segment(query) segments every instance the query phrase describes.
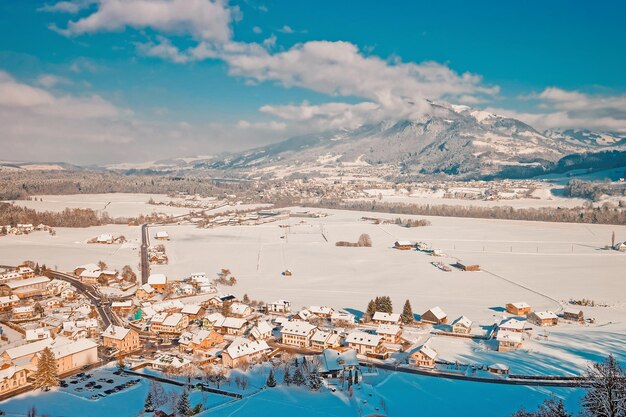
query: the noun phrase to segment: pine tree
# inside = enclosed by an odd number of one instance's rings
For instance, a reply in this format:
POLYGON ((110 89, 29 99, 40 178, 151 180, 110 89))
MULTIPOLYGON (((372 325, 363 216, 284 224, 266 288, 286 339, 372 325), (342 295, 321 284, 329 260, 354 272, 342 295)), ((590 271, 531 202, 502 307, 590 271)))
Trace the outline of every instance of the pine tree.
POLYGON ((47 391, 51 388, 59 385, 58 371, 55 357, 52 351, 48 346, 40 353, 37 364, 37 369, 34 376, 35 378, 34 386, 47 391))
POLYGON ((177 415, 181 417, 189 416, 191 409, 189 398, 189 394, 186 387, 181 394, 178 400, 176 407, 177 415))
POLYGON ((246 294, 245 293, 242 300, 244 304, 249 304, 250 302, 249 296, 246 294))
POLYGON ((401 315, 401 319, 402 323, 407 324, 412 323, 414 320, 414 316, 413 314, 411 305, 409 300, 407 299, 405 302, 402 314, 401 315))
POLYGON ((376 304, 374 300, 370 300, 367 306, 367 308, 364 317, 364 321, 366 322, 371 321, 376 311, 376 304))
POLYGON ((589 416, 596 417, 622 417, 626 416, 626 374, 621 368, 611 354, 604 363, 594 363, 587 371, 586 375, 588 382, 588 390, 582 400, 582 405, 589 416))
POLYGON ((307 360, 306 356, 303 356, 302 358, 301 367, 304 372, 307 373, 309 372, 309 369, 307 360))
POLYGON ((300 367, 296 367, 293 377, 293 383, 298 386, 305 384, 305 379, 300 369, 300 367))
POLYGON ((314 391, 318 391, 320 389, 321 385, 321 379, 317 371, 318 370, 313 370, 309 375, 309 388, 314 391))
POLYGON ((539 417, 572 417, 572 415, 566 411, 562 400, 552 397, 546 400, 540 405, 537 413, 535 414, 539 417))
POLYGON ((149 391, 146 397, 144 405, 144 410, 147 412, 154 412, 156 408, 154 398, 153 400, 153 395, 152 390, 149 390, 149 391))
POLYGON ((266 385, 271 388, 275 387, 276 385, 276 381, 274 376, 273 369, 270 369, 270 372, 266 381, 266 385))
POLYGON ((292 379, 290 373, 290 368, 287 364, 285 367, 285 371, 283 381, 284 384, 288 386, 292 383, 292 379))

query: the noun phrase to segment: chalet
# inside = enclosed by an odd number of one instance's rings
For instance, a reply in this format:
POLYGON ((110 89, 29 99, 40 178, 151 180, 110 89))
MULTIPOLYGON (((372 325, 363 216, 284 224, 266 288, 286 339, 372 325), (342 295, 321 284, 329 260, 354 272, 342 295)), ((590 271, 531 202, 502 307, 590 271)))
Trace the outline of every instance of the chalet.
POLYGON ((151 274, 148 278, 148 279, 147 283, 159 293, 163 293, 166 289, 167 285, 167 277, 163 274, 151 274))
POLYGON ((168 256, 163 253, 151 253, 149 256, 149 262, 161 265, 169 263, 168 262, 168 256))
POLYGON ((324 349, 321 356, 319 371, 320 375, 325 378, 339 378, 346 377, 349 375, 358 375, 359 363, 356 350, 349 348, 336 347, 324 349))
POLYGON ((219 327, 224 320, 226 318, 220 313, 217 312, 206 315, 202 320, 202 327, 209 328, 219 327))
POLYGON ((305 321, 291 321, 286 323, 281 330, 282 339, 281 340, 283 344, 293 346, 301 347, 305 348, 310 346, 310 339, 317 327, 305 321))
POLYGON ((499 329, 496 335, 496 340, 498 344, 498 348, 496 349, 500 352, 503 352, 520 348, 522 346, 523 338, 522 333, 509 331, 499 329))
POLYGON ((367 355, 370 354, 379 354, 384 352, 383 339, 380 335, 374 335, 360 331, 352 331, 346 338, 346 342, 350 348, 354 349, 359 354, 367 355))
POLYGON ((243 336, 247 329, 248 325, 247 319, 231 317, 225 317, 221 323, 216 323, 215 326, 220 333, 227 335, 232 335, 243 336))
POLYGON ((114 325, 110 325, 102 334, 102 345, 105 347, 109 347, 125 353, 132 352, 138 350, 141 346, 138 332, 132 329, 114 325))
POLYGON ((156 291, 150 284, 146 283, 147 284, 144 284, 137 290, 135 295, 138 299, 143 300, 149 299, 156 295, 156 291))
POLYGON ((471 330, 472 322, 470 319, 465 316, 462 316, 458 318, 452 323, 452 332, 456 334, 470 334, 471 330))
POLYGON ((345 311, 338 310, 333 312, 330 318, 332 324, 336 326, 341 325, 353 325, 356 320, 355 315, 345 311))
POLYGON ((63 300, 57 297, 52 297, 54 298, 47 298, 45 301, 45 307, 48 309, 54 309, 59 308, 63 306, 63 300))
POLYGON ((241 337, 234 340, 222 353, 222 360, 224 365, 231 368, 235 368, 244 363, 249 363, 261 360, 266 355, 270 353, 271 349, 265 341, 253 341, 241 337))
POLYGON ((207 277, 205 272, 194 272, 196 273, 191 273, 189 277, 190 281, 191 281, 197 284, 202 283, 206 283, 210 282, 209 278, 207 277))
POLYGON ((242 318, 251 315, 254 311, 251 307, 245 304, 237 302, 230 304, 230 313, 234 316, 242 318))
POLYGON ((31 329, 26 329, 25 334, 25 339, 28 343, 42 340, 52 338, 52 334, 50 329, 42 327, 39 327, 31 329))
POLYGON ((437 306, 430 309, 421 315, 421 320, 427 322, 438 324, 447 324, 447 316, 445 312, 438 306, 437 306))
POLYGON ((581 322, 584 321, 584 315, 583 311, 579 309, 568 308, 564 310, 563 314, 563 318, 566 320, 581 322))
POLYGON ((271 325, 266 321, 261 321, 254 325, 250 332, 250 336, 255 340, 265 340, 269 339, 272 335, 272 331, 273 329, 271 325))
POLYGON ((398 325, 380 324, 375 332, 382 337, 384 343, 394 344, 398 344, 401 342, 402 328, 398 325))
POLYGON ((266 309, 267 313, 289 313, 291 310, 291 304, 289 301, 285 300, 279 300, 274 302, 266 304, 266 309))
POLYGON ((124 314, 128 314, 132 312, 133 312, 134 308, 133 301, 131 300, 126 300, 124 301, 115 301, 111 303, 111 311, 112 309, 115 313, 124 314))
POLYGON ((395 249, 402 250, 408 250, 412 249, 414 245, 409 241, 407 240, 397 240, 399 241, 395 241, 394 246, 395 249))
POLYGON ((375 313, 372 318, 372 321, 377 324, 399 324, 400 322, 400 314, 394 313, 388 314, 390 313, 380 312, 375 312, 375 313))
POLYGON ((108 233, 102 233, 104 234, 100 234, 96 239, 96 243, 103 244, 112 244, 114 241, 114 239, 112 235, 108 233))
POLYGON ((216 331, 210 330, 200 330, 195 333, 189 332, 184 332, 179 339, 179 349, 183 352, 198 354, 204 354, 206 357, 206 351, 225 341, 224 337, 216 331))
POLYGON ((97 319, 91 317, 91 319, 71 321, 66 321, 62 323, 62 334, 72 340, 77 340, 83 338, 96 338, 99 334, 99 324, 97 319))
POLYGON ((17 268, 16 272, 20 275, 21 279, 26 279, 35 277, 35 272, 32 268, 25 266, 21 266, 17 268))
POLYGON ((480 271, 480 266, 476 264, 466 264, 459 261, 459 262, 456 263, 456 266, 463 271, 468 271, 472 272, 476 271, 480 271))
POLYGON ((30 306, 25 306, 15 307, 12 312, 12 320, 25 320, 34 318, 35 314, 33 305, 28 305, 30 306))
POLYGON ((0 395, 3 395, 21 388, 27 384, 27 378, 28 372, 25 367, 13 365, 12 363, 2 363, 0 366, 0 395))
POLYGON ((324 306, 311 306, 307 309, 315 315, 321 318, 330 318, 332 314, 335 311, 332 308, 324 306))
POLYGON ((409 356, 409 364, 414 366, 428 368, 434 368, 436 363, 435 361, 437 357, 437 352, 428 346, 424 345, 409 356))
POLYGON ((155 239, 165 241, 170 239, 169 234, 165 231, 158 231, 155 236, 155 239))
POLYGON ((204 315, 204 309, 202 306, 195 304, 187 304, 179 311, 183 314, 188 316, 189 320, 194 320, 204 315))
POLYGON ((321 351, 327 348, 338 347, 341 345, 341 339, 339 335, 332 332, 319 329, 316 329, 312 335, 310 339, 310 345, 312 349, 317 351, 321 351))
POLYGON ((76 299, 76 291, 74 288, 70 287, 69 288, 65 288, 61 291, 60 295, 63 300, 73 300, 75 297, 76 299))
POLYGON ((0 284, 1 284, 8 281, 22 279, 21 275, 16 271, 10 271, 3 274, 0 274, 0 284))
POLYGON ((19 300, 19 298, 15 295, 12 295, 8 296, 4 296, 0 297, 0 311, 8 311, 12 309, 18 304, 19 300))
POLYGON ((307 321, 315 317, 308 309, 303 309, 296 313, 293 317, 294 320, 298 320, 307 321))
POLYGON ((526 315, 531 312, 531 306, 525 302, 513 302, 515 303, 510 303, 506 304, 506 310, 509 314, 521 316, 526 315))
POLYGON ((497 363, 495 364, 489 365, 487 368, 488 372, 493 374, 500 375, 505 375, 509 374, 510 371, 508 366, 504 364, 497 363))
POLYGON ((96 285, 102 273, 99 268, 96 270, 85 270, 80 273, 79 278, 81 282, 87 285, 96 285))
POLYGON ((150 330, 152 333, 170 335, 180 335, 189 324, 188 317, 180 313, 174 313, 170 314, 164 313, 159 313, 151 318, 150 323, 150 330))
POLYGON ((100 270, 100 268, 97 264, 89 263, 91 264, 86 264, 78 267, 73 270, 75 276, 80 276, 81 273, 87 270, 91 271, 95 271, 100 270))
POLYGON ((532 312, 528 314, 528 321, 536 325, 545 327, 550 326, 554 326, 558 324, 558 316, 554 313, 550 311, 541 311, 537 312, 532 312))

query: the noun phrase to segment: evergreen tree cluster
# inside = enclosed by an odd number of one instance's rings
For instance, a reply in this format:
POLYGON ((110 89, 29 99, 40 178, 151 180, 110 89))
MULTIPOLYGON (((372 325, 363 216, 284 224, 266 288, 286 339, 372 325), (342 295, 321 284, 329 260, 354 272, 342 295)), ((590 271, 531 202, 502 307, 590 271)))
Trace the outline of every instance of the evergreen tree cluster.
POLYGON ((38 357, 37 368, 34 375, 34 386, 43 390, 46 391, 53 387, 59 386, 58 370, 56 360, 52 351, 49 347, 45 347, 38 357))
POLYGON ((393 307, 391 299, 389 296, 379 296, 369 302, 364 316, 364 321, 370 321, 372 318, 375 312, 384 312, 389 314, 393 313, 393 307))

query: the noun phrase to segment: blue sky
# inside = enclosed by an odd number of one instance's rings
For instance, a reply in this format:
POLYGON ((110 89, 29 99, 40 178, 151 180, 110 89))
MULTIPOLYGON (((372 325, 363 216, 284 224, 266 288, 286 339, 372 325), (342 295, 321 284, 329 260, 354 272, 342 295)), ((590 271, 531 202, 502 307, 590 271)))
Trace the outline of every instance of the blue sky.
POLYGON ((75 0, 52 2, 0 0, 0 94, 0 120, 6 127, 1 139, 8 160, 54 159, 80 163, 117 162, 214 153, 264 144, 328 127, 351 127, 399 115, 410 118, 428 112, 425 105, 406 105, 407 101, 430 99, 468 105, 520 118, 539 129, 570 127, 626 131, 626 6, 625 2, 547 1, 444 1, 358 1, 260 1, 224 2, 217 0, 75 0), (32 155, 33 145, 45 151, 45 155, 32 155))

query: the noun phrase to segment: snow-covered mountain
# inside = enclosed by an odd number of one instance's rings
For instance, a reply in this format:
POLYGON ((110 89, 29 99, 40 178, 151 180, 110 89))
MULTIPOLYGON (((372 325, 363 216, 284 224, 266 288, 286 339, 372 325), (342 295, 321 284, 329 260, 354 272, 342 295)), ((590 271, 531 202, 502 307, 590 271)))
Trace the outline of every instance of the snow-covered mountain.
POLYGON ((519 176, 539 172, 554 165, 559 159, 567 155, 590 151, 626 148, 626 139, 613 134, 571 130, 540 132, 522 121, 463 106, 431 103, 431 111, 416 119, 363 125, 355 129, 341 129, 291 138, 281 142, 243 152, 228 155, 196 165, 216 169, 243 169, 268 173, 285 171, 285 167, 292 168, 287 172, 308 171, 332 167, 362 167, 379 168, 387 175, 424 175, 443 174, 464 177, 519 176))

